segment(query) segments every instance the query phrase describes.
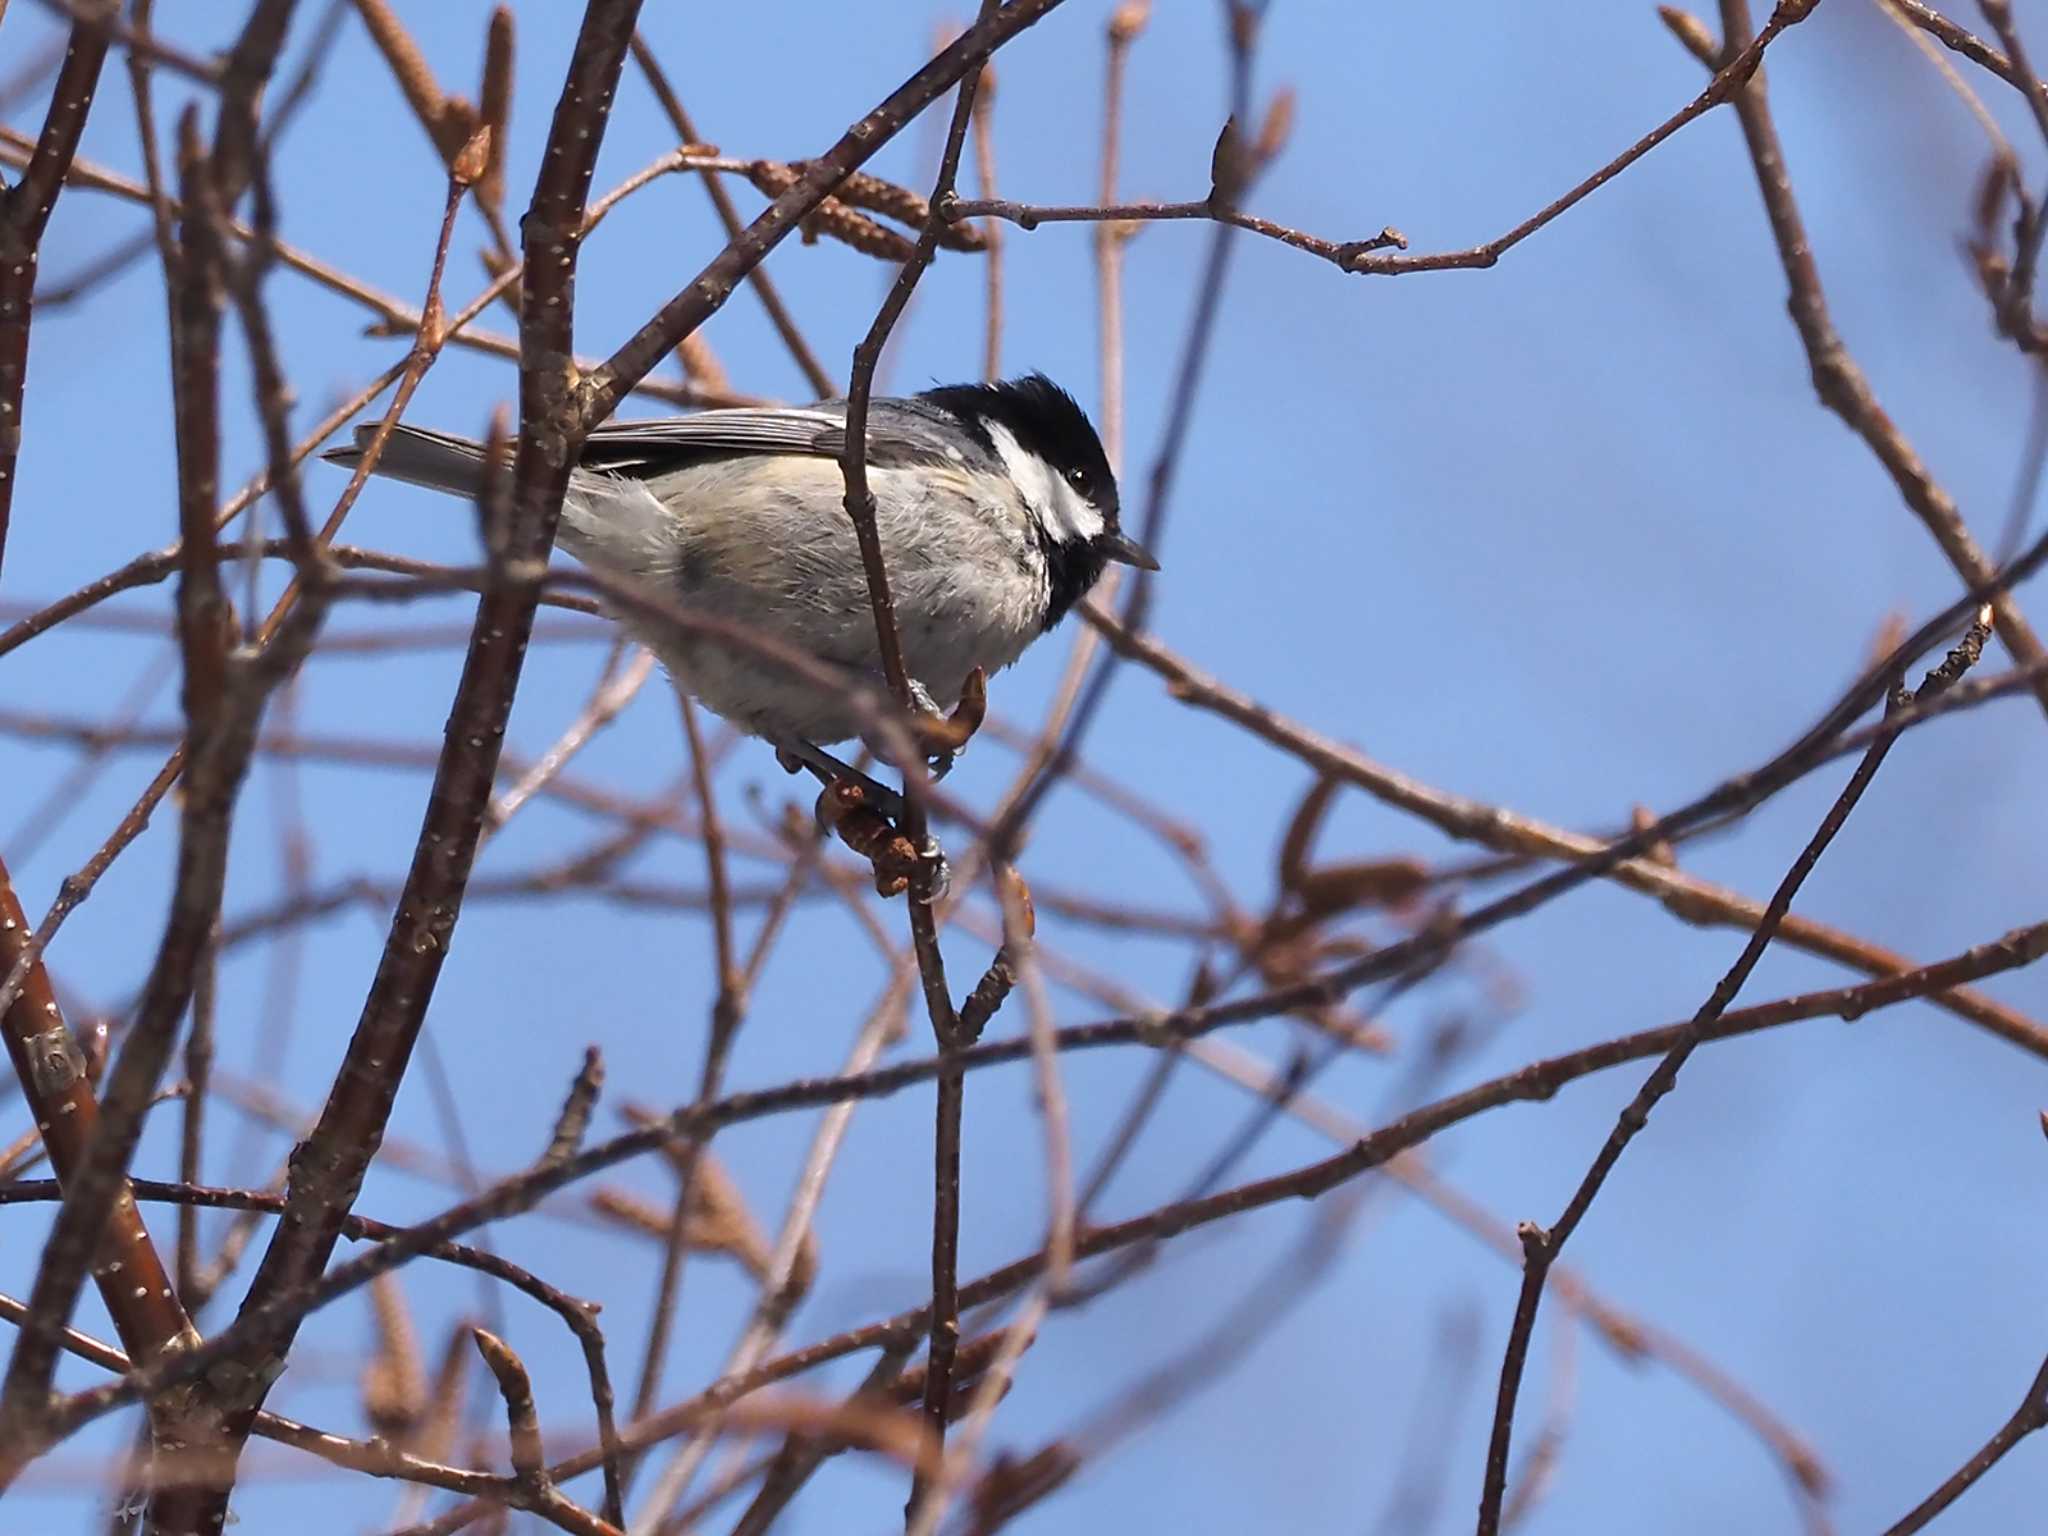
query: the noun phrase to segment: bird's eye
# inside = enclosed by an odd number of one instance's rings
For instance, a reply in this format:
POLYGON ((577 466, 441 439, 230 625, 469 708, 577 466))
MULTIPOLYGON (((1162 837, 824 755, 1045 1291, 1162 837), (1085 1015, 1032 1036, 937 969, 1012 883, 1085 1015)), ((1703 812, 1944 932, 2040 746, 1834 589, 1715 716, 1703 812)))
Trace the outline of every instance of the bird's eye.
POLYGON ((1067 469, 1065 476, 1068 484, 1078 491, 1086 491, 1088 487, 1088 475, 1086 469, 1079 467, 1067 469))

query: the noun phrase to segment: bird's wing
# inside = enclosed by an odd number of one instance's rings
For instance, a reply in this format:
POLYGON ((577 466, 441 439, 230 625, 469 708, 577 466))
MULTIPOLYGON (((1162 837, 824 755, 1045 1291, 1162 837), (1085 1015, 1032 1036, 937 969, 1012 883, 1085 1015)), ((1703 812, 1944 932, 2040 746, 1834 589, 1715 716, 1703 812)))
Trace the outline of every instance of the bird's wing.
MULTIPOLYGON (((846 442, 843 401, 798 408, 736 408, 711 410, 678 417, 607 422, 588 438, 581 462, 588 468, 645 474, 679 466, 699 458, 757 454, 789 454, 838 458, 846 442)), ((924 462, 939 452, 931 441, 910 431, 869 423, 869 462, 879 465, 924 462)))

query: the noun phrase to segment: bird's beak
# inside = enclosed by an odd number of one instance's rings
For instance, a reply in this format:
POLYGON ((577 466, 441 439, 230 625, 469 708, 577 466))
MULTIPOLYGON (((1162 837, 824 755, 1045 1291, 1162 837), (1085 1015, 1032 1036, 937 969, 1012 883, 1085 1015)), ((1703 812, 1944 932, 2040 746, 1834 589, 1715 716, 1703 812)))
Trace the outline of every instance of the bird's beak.
POLYGON ((1146 571, 1155 572, 1160 569, 1159 562, 1137 542, 1119 530, 1104 539, 1104 550, 1110 560, 1130 565, 1146 571))

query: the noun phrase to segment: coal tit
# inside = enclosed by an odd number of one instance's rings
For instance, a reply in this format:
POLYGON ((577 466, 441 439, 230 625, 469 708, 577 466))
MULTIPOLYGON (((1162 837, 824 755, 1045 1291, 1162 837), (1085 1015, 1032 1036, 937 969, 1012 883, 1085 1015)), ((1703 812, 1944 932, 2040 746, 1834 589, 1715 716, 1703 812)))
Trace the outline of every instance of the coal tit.
MULTIPOLYGON (((1056 625, 1113 560, 1156 571, 1154 559, 1120 529, 1117 482, 1094 428, 1077 401, 1040 373, 1000 383, 952 386, 870 402, 867 464, 907 668, 924 708, 950 709, 974 669, 993 675, 1056 625)), ((592 432, 570 477, 558 541, 580 560, 684 609, 755 627, 879 689, 883 677, 864 568, 843 499, 844 400, 796 408, 718 409, 675 418, 613 421, 592 432)), ((842 692, 820 689, 748 652, 625 613, 622 623, 664 663, 678 687, 713 711, 828 777, 845 769, 820 748, 857 734, 858 719, 842 692)), ((388 440, 376 473, 468 498, 478 494, 484 449, 475 441, 400 425, 388 440)), ((374 430, 366 425, 326 459, 353 467, 374 430)))

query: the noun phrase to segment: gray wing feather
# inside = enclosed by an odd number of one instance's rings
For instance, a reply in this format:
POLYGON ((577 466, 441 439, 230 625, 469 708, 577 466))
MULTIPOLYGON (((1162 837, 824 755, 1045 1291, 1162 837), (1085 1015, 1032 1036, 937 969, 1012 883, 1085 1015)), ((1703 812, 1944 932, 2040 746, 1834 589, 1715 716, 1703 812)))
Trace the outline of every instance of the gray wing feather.
POLYGON ((639 420, 615 420, 599 426, 589 437, 590 456, 607 461, 644 454, 649 457, 689 456, 695 454, 781 452, 811 454, 834 452, 844 440, 843 411, 734 408, 708 411, 688 416, 639 420))
MULTIPOLYGON (((680 417, 606 422, 590 435, 583 460, 591 468, 662 467, 704 455, 787 454, 838 458, 846 443, 844 402, 834 400, 799 409, 741 408, 711 410, 680 417)), ((924 463, 944 459, 952 439, 945 431, 941 413, 900 401, 876 402, 870 413, 867 436, 870 462, 884 466, 924 463)))
MULTIPOLYGON (((590 470, 658 473, 706 457, 785 454, 838 459, 845 446, 844 402, 835 400, 804 408, 737 408, 712 410, 679 417, 611 421, 596 428, 585 445, 581 463, 590 470)), ((868 428, 869 462, 876 467, 900 467, 959 461, 963 445, 976 458, 982 451, 945 412, 913 400, 874 401, 868 428)), ((378 465, 378 474, 463 496, 475 496, 480 486, 484 451, 474 440, 400 424, 393 432, 378 465)), ((367 425, 356 428, 353 445, 327 451, 322 458, 353 468, 375 430, 367 425)))

